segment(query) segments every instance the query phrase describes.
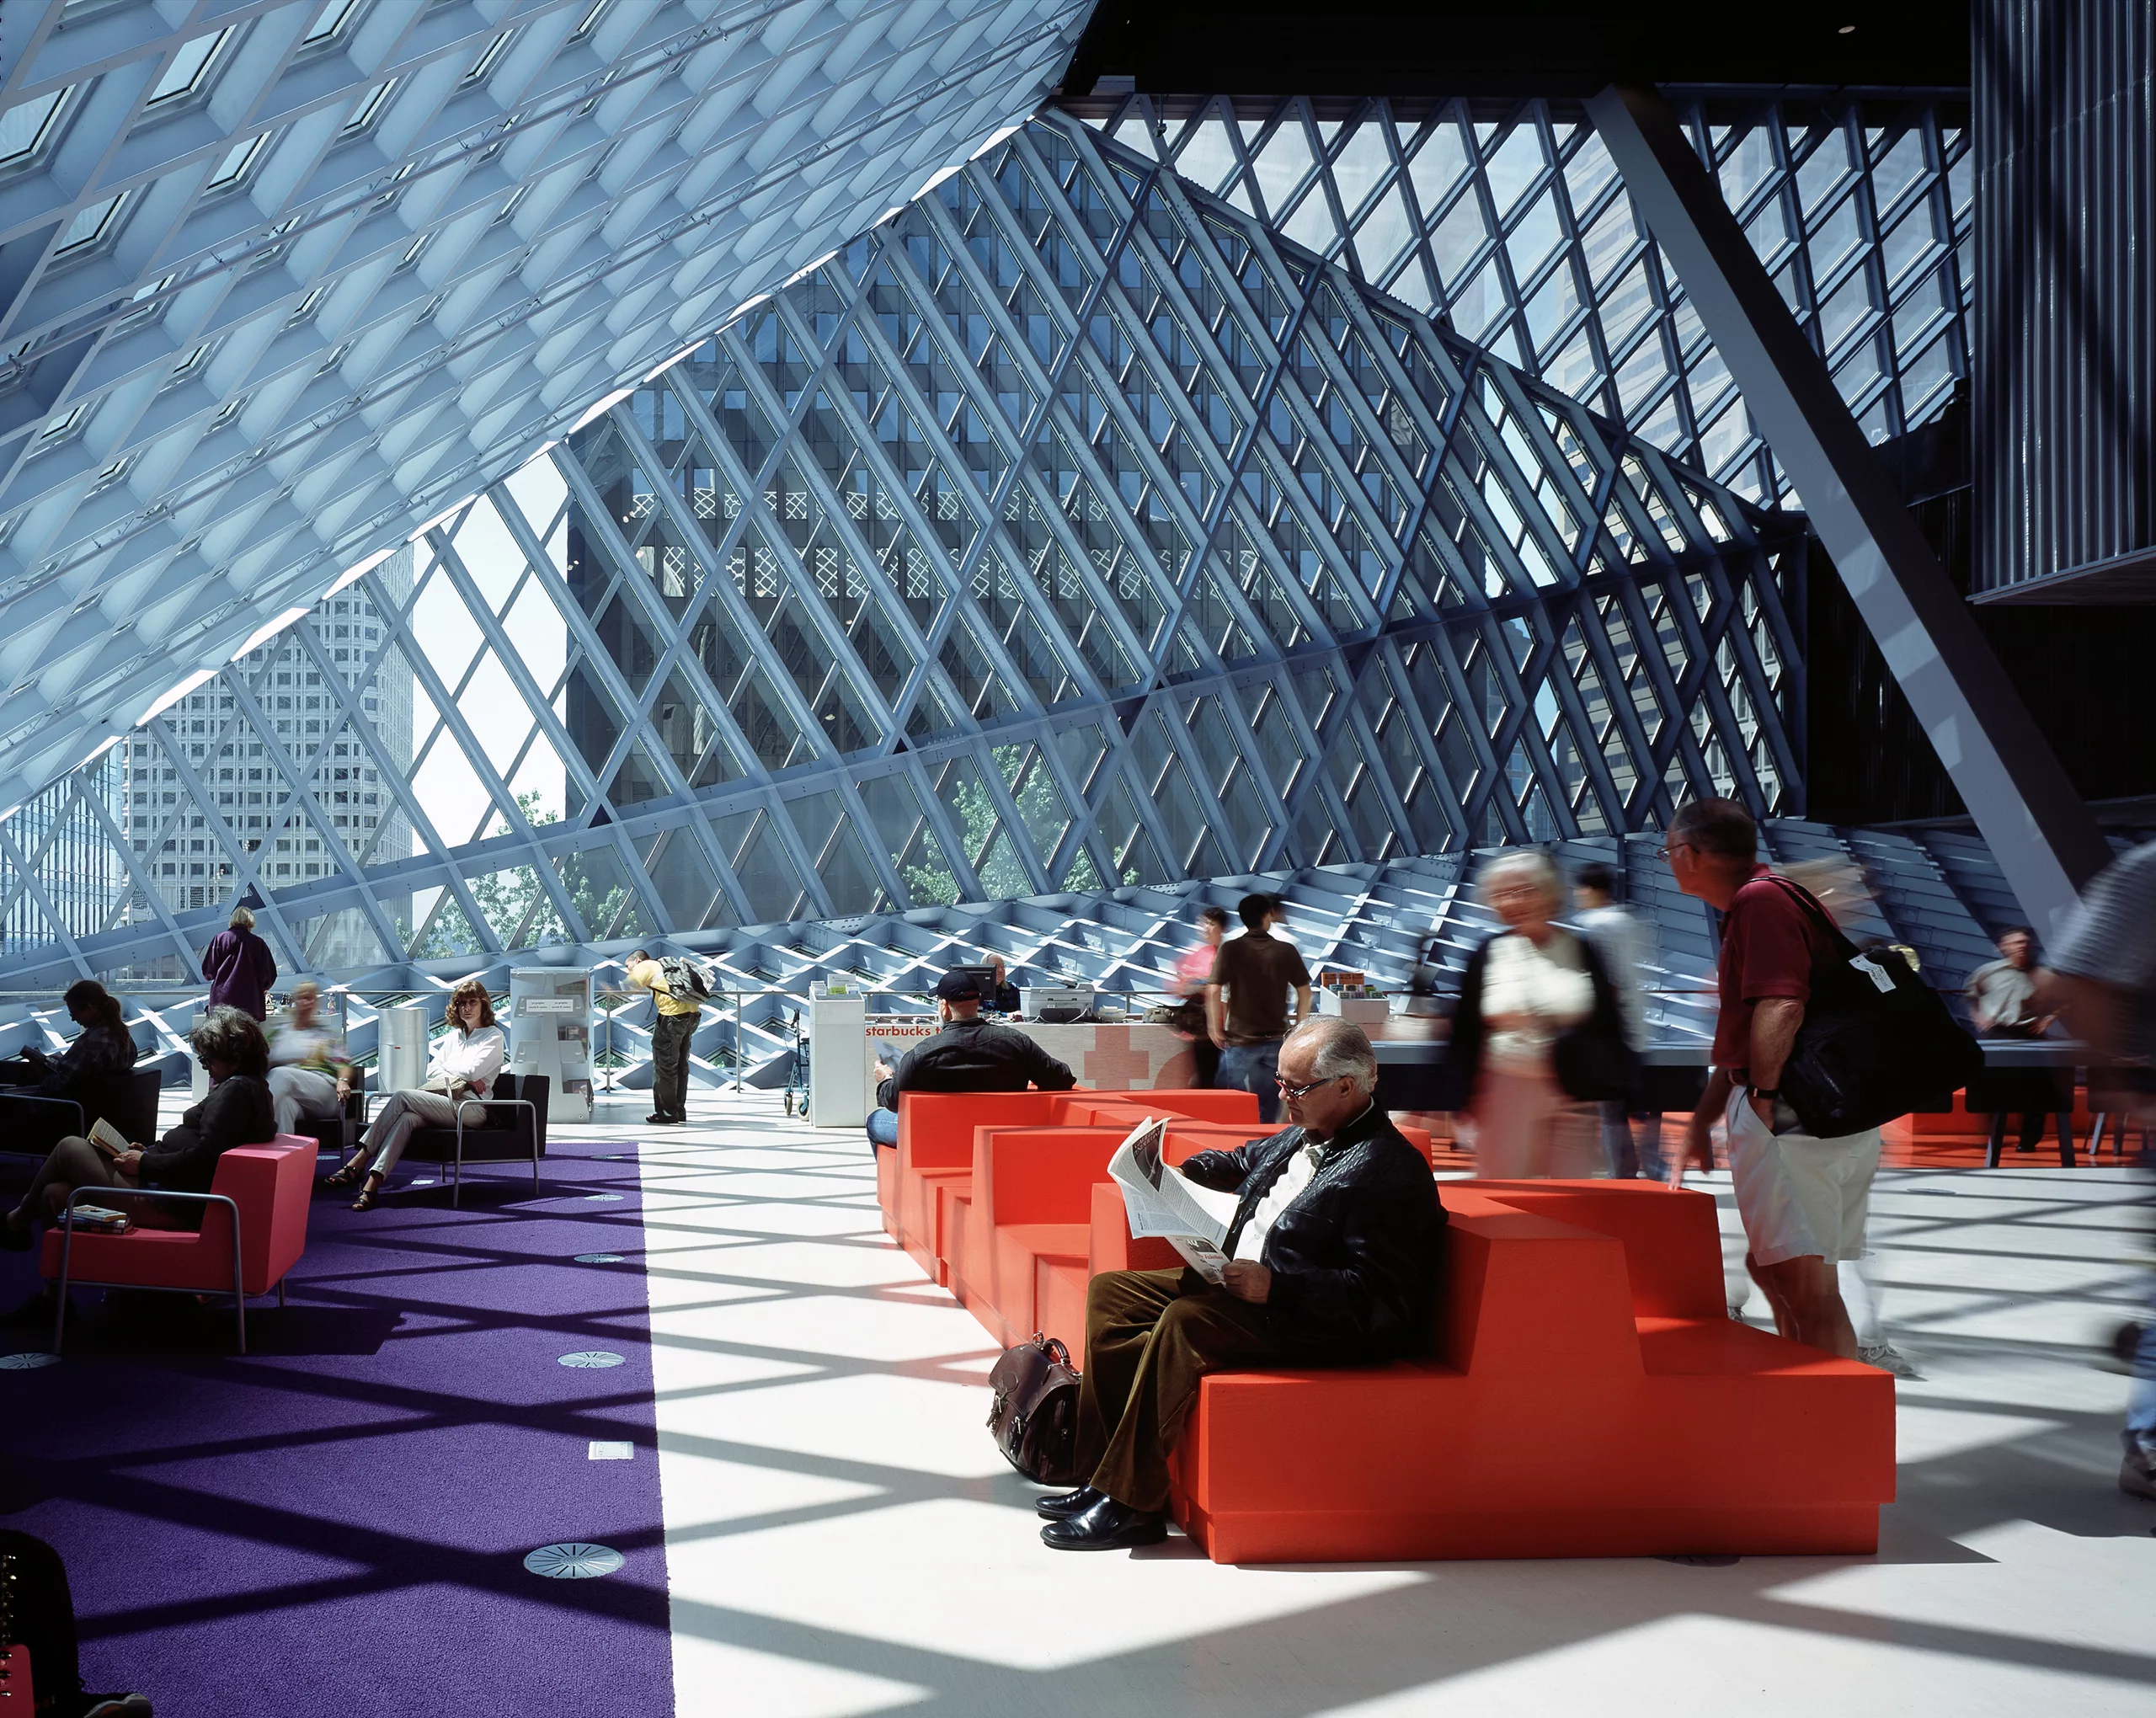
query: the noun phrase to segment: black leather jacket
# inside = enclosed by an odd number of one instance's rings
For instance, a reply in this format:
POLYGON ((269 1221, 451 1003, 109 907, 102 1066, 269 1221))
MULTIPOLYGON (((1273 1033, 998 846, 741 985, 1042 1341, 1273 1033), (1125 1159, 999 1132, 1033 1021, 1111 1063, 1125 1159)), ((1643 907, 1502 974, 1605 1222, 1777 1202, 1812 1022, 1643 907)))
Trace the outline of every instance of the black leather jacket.
MULTIPOLYGON (((1394 1358, 1425 1350, 1447 1219, 1428 1161, 1374 1105, 1337 1134, 1311 1180, 1268 1230, 1260 1261, 1273 1273, 1267 1307, 1285 1347, 1311 1350, 1336 1360, 1394 1358)), ((1181 1165, 1182 1174, 1206 1187, 1239 1193, 1240 1203, 1223 1250, 1231 1252, 1257 1207, 1305 1141, 1299 1125, 1232 1150, 1200 1152, 1181 1165)))
POLYGON ((1076 1085, 1073 1072, 1024 1032, 998 1023, 974 1019, 953 1021, 941 1032, 904 1054, 891 1076, 879 1085, 878 1099, 880 1107, 895 1110, 899 1095, 907 1091, 946 1092, 1024 1091, 1030 1085, 1043 1091, 1068 1091, 1076 1085))
MULTIPOLYGON (((266 1080, 251 1075, 234 1074, 214 1086, 202 1102, 190 1107, 157 1145, 145 1149, 139 1170, 141 1185, 180 1192, 206 1192, 211 1189, 219 1156, 232 1147, 270 1143, 276 1137, 274 1108, 266 1080)), ((199 1214, 200 1206, 179 1208, 199 1214)))

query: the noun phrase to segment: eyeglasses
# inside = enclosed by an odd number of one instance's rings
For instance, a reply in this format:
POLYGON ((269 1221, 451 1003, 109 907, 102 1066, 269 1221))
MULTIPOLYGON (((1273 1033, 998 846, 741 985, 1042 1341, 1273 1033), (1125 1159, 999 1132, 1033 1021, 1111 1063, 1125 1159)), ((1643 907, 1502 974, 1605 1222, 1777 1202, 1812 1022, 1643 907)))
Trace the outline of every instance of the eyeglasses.
POLYGON ((1292 1086, 1276 1076, 1275 1085, 1284 1097, 1299 1100, 1320 1086, 1330 1083, 1331 1079, 1345 1076, 1334 1076, 1319 1079, 1298 1086, 1292 1086))
POLYGON ((1657 850, 1658 856, 1667 862, 1671 860, 1675 851, 1684 850, 1697 851, 1694 845, 1686 841, 1668 841, 1657 850))

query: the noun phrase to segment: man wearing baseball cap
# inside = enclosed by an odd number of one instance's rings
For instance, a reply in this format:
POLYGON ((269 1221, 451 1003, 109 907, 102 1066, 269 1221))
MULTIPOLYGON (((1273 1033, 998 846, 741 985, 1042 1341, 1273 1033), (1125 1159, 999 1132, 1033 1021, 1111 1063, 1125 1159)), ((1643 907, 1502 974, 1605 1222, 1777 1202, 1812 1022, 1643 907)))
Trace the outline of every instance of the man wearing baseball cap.
POLYGON ((905 1091, 948 1092, 1023 1091, 1030 1086, 1045 1091, 1066 1091, 1076 1085, 1073 1072, 1022 1031, 979 1018, 982 1000, 976 976, 963 968, 945 973, 934 990, 944 1029, 902 1056, 894 1071, 878 1061, 878 1106, 867 1118, 867 1134, 873 1145, 896 1148, 899 1096, 905 1091))

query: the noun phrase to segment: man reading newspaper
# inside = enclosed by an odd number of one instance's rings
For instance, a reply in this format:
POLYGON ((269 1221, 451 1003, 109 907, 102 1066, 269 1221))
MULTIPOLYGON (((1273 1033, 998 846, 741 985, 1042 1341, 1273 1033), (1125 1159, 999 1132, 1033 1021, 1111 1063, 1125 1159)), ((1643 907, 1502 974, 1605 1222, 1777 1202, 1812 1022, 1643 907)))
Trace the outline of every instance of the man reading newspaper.
POLYGON ((1101 1272, 1090 1283, 1079 1413, 1079 1469, 1091 1478, 1075 1491, 1038 1500, 1044 1542, 1059 1550, 1113 1550, 1163 1539, 1170 1458, 1204 1374, 1229 1368, 1373 1363, 1417 1351, 1425 1341, 1444 1216, 1428 1164, 1373 1103, 1377 1059, 1366 1036, 1353 1024, 1328 1015, 1304 1022, 1282 1043, 1277 1077, 1290 1126, 1234 1150, 1203 1152, 1155 1178, 1140 1137, 1118 1152, 1134 1220, 1177 1241, 1193 1269, 1101 1272), (1203 1270, 1217 1251, 1219 1283, 1203 1270))

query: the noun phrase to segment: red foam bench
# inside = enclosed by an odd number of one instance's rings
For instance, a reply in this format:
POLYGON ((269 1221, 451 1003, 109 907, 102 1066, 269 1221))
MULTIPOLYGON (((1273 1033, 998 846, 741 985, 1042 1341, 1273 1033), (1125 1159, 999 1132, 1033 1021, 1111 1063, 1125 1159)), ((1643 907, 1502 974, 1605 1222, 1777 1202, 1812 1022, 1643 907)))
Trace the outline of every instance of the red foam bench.
POLYGON ((1174 1114, 1229 1123, 1257 1122, 1257 1099, 1242 1091, 1164 1090, 1134 1092, 1102 1091, 968 1093, 905 1092, 899 1098, 897 1148, 891 1154, 878 1150, 878 1194, 885 1227, 935 1281, 949 1283, 949 1256, 963 1244, 963 1224, 960 1216, 970 1192, 975 1128, 983 1125, 1048 1126, 1092 1123, 1129 1128, 1145 1115, 1174 1114))
MULTIPOLYGON (((974 1160, 964 1198, 965 1225, 942 1260, 949 1288, 1006 1347, 1037 1331, 1058 1336, 1076 1353, 1081 1349, 1094 1195, 1097 1187, 1120 1202, 1120 1195, 1106 1178, 1107 1161, 1130 1128, 1121 1117, 1106 1126, 977 1127, 974 1160)), ((1261 1122, 1225 1123, 1176 1118, 1163 1134, 1163 1157, 1177 1164, 1201 1150, 1232 1149, 1270 1131, 1261 1122)), ((1166 1241, 1147 1242, 1163 1268, 1178 1261, 1166 1241)), ((1403 1129, 1428 1160, 1433 1145, 1426 1130, 1403 1129)))
MULTIPOLYGON (((1485 1182, 1444 1187, 1450 1224, 1433 1354, 1381 1368, 1223 1373, 1207 1377, 1172 1463, 1177 1519, 1216 1562, 1716 1554, 1870 1553, 1876 1549, 1878 1507, 1894 1496, 1894 1396, 1891 1376, 1731 1321, 1724 1310, 1718 1227, 1712 1198, 1636 1182, 1485 1182)), ((1096 1197, 1095 1231, 1121 1219, 1096 1197)), ((1096 1264, 1114 1251, 1112 1231, 1095 1244, 1096 1264)))
POLYGON ((144 1202, 180 1201, 204 1207, 200 1230, 139 1225, 115 1235, 49 1226, 41 1242, 40 1273, 61 1286, 52 1352, 61 1352, 69 1284, 230 1294, 235 1298, 238 1352, 245 1353, 245 1297, 276 1292, 283 1304, 286 1275, 303 1254, 318 1147, 312 1137, 279 1134, 271 1143, 228 1149, 218 1157, 211 1192, 204 1196, 110 1188, 80 1188, 79 1203, 113 1205, 151 1224, 159 1219, 144 1210, 144 1202))
MULTIPOLYGON (((1894 1495, 1892 1378, 1728 1320, 1724 1308, 1719 1233, 1711 1198, 1638 1182, 1481 1182, 1444 1187, 1451 1221, 1432 1353, 1381 1367, 1220 1373, 1207 1379, 1174 1462, 1174 1512, 1215 1561, 1310 1561, 1510 1556, 1860 1553, 1876 1550, 1878 1507, 1894 1495)), ((1133 1240, 1105 1160, 1154 1093, 1047 1118, 975 1126, 973 1162, 942 1183, 937 1270, 1001 1342, 1042 1329, 1081 1353, 1086 1283, 1094 1271, 1175 1266, 1167 1242, 1133 1240)), ((1260 1135, 1255 1118, 1244 1123, 1175 1121, 1163 1142, 1168 1160, 1260 1135)))

